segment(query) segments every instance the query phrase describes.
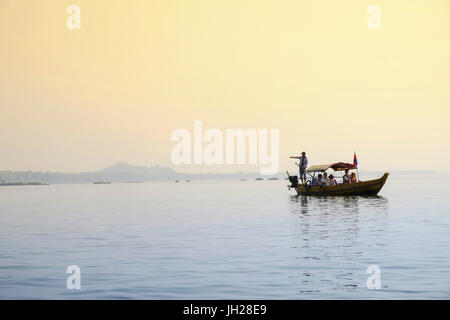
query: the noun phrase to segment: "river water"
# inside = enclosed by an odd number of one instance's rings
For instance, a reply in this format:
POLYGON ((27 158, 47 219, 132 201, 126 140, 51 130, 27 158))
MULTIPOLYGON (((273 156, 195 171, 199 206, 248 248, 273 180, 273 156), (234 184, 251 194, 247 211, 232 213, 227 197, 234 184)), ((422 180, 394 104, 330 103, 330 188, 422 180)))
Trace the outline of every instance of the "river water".
POLYGON ((121 183, 106 185, 82 184, 0 187, 0 299, 407 299, 450 299, 450 174, 398 174, 392 173, 378 197, 299 197, 286 188, 287 181, 193 181, 189 182, 121 183), (66 285, 68 265, 79 265, 81 289, 69 290, 66 285), (366 282, 369 277, 379 279, 380 289, 369 289, 366 282), (366 273, 369 265, 380 272, 366 273))

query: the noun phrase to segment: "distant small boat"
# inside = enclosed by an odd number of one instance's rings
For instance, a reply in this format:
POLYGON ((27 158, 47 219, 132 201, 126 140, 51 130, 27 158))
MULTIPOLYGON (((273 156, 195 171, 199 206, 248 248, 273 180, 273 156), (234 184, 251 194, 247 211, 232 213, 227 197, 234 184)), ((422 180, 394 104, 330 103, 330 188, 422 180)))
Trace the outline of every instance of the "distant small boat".
POLYGON ((178 180, 173 181, 176 183, 177 183, 180 181, 178 180))
POLYGON ((327 165, 320 165, 309 167, 306 172, 312 180, 308 180, 305 184, 299 184, 297 176, 290 176, 288 172, 289 181, 292 183, 287 187, 295 189, 298 195, 311 195, 324 196, 328 195, 335 196, 341 196, 345 195, 349 196, 372 195, 377 195, 384 185, 389 175, 389 172, 384 173, 384 175, 376 179, 364 181, 359 181, 355 183, 351 183, 334 185, 311 185, 311 181, 314 180, 316 173, 323 172, 329 169, 336 171, 353 170, 357 170, 357 167, 352 164, 341 162, 327 165))
POLYGON ((186 180, 186 182, 190 182, 190 180, 186 180))
POLYGON ((265 180, 263 178, 259 177, 254 180, 258 181, 265 180))
POLYGON ((246 179, 242 179, 239 181, 248 181, 246 179))
POLYGON ((111 182, 101 181, 95 181, 94 184, 111 184, 111 182))
POLYGON ((269 178, 268 180, 280 180, 276 177, 271 177, 273 178, 269 178))

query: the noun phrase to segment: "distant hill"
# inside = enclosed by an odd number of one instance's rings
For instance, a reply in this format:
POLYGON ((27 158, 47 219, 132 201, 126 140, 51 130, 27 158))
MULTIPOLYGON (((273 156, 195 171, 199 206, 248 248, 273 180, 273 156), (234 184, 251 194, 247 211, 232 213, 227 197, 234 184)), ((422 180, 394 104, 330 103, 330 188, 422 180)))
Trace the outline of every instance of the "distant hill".
POLYGON ((0 171, 0 184, 2 181, 9 182, 20 182, 24 183, 35 182, 47 183, 51 184, 58 183, 92 183, 96 181, 123 182, 137 182, 160 181, 185 180, 203 180, 226 179, 240 179, 244 178, 253 179, 260 175, 257 173, 245 173, 241 172, 229 174, 212 173, 200 174, 195 174, 179 173, 167 167, 162 167, 157 165, 150 167, 131 165, 125 162, 118 162, 118 163, 100 170, 92 172, 74 173, 49 172, 29 171, 0 171))

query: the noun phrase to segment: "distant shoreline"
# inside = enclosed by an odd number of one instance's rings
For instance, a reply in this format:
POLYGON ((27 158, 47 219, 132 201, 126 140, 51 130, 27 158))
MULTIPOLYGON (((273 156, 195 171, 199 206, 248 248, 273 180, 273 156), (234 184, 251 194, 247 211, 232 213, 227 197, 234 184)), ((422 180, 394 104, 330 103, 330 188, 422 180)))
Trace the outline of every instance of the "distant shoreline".
POLYGON ((0 183, 0 186, 16 186, 33 185, 49 185, 49 184, 38 182, 12 182, 8 183, 0 183))

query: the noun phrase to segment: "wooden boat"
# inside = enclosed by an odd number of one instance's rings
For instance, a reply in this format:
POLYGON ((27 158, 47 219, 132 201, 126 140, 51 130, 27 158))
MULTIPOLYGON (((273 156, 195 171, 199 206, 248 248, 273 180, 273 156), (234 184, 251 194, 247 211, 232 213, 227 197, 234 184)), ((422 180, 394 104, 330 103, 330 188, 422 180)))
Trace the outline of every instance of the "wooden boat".
POLYGON ((314 179, 316 173, 327 171, 329 169, 336 171, 353 170, 358 170, 353 164, 339 162, 334 164, 313 166, 307 169, 306 173, 310 176, 311 180, 307 180, 305 184, 298 183, 298 179, 297 176, 290 176, 288 174, 291 184, 288 188, 294 188, 298 195, 337 196, 350 196, 373 195, 377 195, 384 185, 389 175, 389 172, 384 173, 384 175, 376 179, 364 181, 360 181, 350 184, 326 185, 312 185, 311 183, 314 179))

